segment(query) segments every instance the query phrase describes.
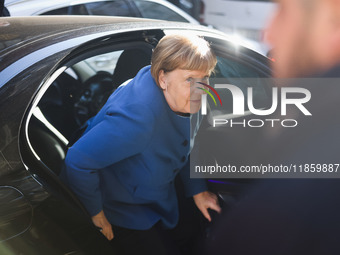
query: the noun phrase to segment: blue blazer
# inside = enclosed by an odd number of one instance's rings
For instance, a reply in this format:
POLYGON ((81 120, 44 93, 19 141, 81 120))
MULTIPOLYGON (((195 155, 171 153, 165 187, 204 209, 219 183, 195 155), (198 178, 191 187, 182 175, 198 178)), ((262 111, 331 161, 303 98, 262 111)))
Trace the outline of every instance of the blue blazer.
POLYGON ((165 227, 172 228, 178 223, 178 206, 174 183, 175 176, 180 172, 185 188, 187 196, 192 196, 206 190, 205 180, 199 179, 190 179, 188 156, 193 145, 193 139, 197 132, 200 122, 198 114, 187 117, 177 115, 169 107, 161 90, 156 84, 150 73, 150 65, 140 70, 136 77, 124 86, 120 86, 110 97, 107 102, 99 112, 90 122, 83 136, 69 149, 65 161, 65 172, 68 184, 83 203, 91 216, 97 215, 102 209, 111 224, 123 227, 142 230, 151 228, 156 222, 161 221, 165 227))

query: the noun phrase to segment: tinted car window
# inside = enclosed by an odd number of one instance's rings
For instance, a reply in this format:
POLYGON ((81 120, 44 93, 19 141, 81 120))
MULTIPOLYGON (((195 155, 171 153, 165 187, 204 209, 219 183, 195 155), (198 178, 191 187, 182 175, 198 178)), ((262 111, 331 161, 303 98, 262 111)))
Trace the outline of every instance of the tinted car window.
POLYGON ((125 1, 103 1, 105 2, 100 2, 90 3, 86 4, 86 7, 90 15, 94 15, 113 16, 126 16, 135 17, 136 15, 130 11, 129 7, 125 1))
MULTIPOLYGON (((264 79, 261 78, 261 74, 258 73, 253 69, 249 67, 242 63, 226 58, 219 56, 217 56, 218 63, 216 69, 217 69, 215 78, 217 83, 230 84, 234 85, 241 89, 245 96, 247 93, 247 88, 252 87, 254 96, 254 103, 258 107, 264 107, 267 103, 269 99, 266 89, 266 84, 264 84, 264 79)), ((219 105, 215 106, 214 103, 210 103, 211 108, 213 114, 227 114, 232 113, 233 109, 233 102, 231 92, 227 90, 223 89, 216 89, 220 96, 223 103, 223 108, 219 105)), ((247 105, 245 108, 246 112, 248 110, 247 105)))
POLYGON ((53 10, 40 14, 42 15, 88 15, 88 13, 85 6, 82 4, 78 5, 70 6, 53 10))
POLYGON ((143 18, 144 17, 145 18, 158 19, 171 21, 188 22, 188 21, 178 14, 170 9, 157 3, 145 1, 134 1, 138 8, 143 18))
MULTIPOLYGON (((269 103, 270 96, 268 94, 268 90, 270 86, 268 77, 263 71, 259 69, 260 63, 250 63, 239 58, 232 57, 224 50, 228 48, 227 44, 223 46, 223 42, 216 42, 216 44, 212 43, 212 47, 217 57, 217 63, 214 74, 211 76, 210 83, 214 88, 214 84, 230 84, 239 88, 245 96, 247 101, 247 90, 250 86, 253 91, 253 97, 254 105, 258 108, 266 107, 269 103)), ((210 97, 208 97, 209 105, 211 109, 211 113, 213 117, 220 115, 231 114, 233 111, 233 97, 230 91, 226 89, 216 89, 221 98, 222 106, 218 104, 216 106, 210 97)), ((245 105, 245 111, 248 111, 247 105, 245 105)))
POLYGON ((116 52, 112 52, 95 56, 84 60, 91 68, 97 72, 102 71, 112 72, 115 68, 117 61, 119 58, 122 52, 123 51, 114 51, 116 52))
POLYGON ((136 15, 130 11, 128 4, 124 1, 105 1, 101 2, 97 2, 85 4, 80 4, 66 7, 53 10, 42 14, 43 15, 90 15, 113 16, 126 16, 135 17, 136 15))

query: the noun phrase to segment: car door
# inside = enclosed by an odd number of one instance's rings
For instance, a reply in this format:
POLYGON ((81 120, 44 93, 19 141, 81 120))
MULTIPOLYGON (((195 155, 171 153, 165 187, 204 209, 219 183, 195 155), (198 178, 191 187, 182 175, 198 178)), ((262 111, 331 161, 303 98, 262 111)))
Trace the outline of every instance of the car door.
MULTIPOLYGON (((163 35, 162 30, 144 30, 146 31, 127 32, 91 41, 75 49, 62 61, 51 75, 42 85, 32 100, 23 121, 20 143, 21 154, 28 171, 46 190, 44 200, 34 207, 31 225, 23 221, 18 230, 26 232, 21 236, 25 240, 38 236, 39 245, 35 244, 34 253, 28 254, 39 254, 51 249, 50 254, 64 254, 74 252, 71 254, 120 254, 93 225, 88 214, 81 204, 59 177, 67 150, 69 144, 85 122, 99 110, 108 97, 122 82, 135 76, 140 67, 150 64, 151 52, 155 42, 163 35)), ((14 238, 6 242, 11 248, 19 238, 14 238)), ((29 206, 24 212, 30 216, 29 206)), ((17 247, 16 252, 20 252, 23 247, 17 247)))
POLYGON ((269 60, 261 55, 239 45, 228 42, 220 38, 206 36, 205 38, 209 41, 217 57, 217 64, 214 73, 210 76, 209 84, 214 90, 210 89, 210 95, 206 95, 208 105, 206 109, 201 109, 204 118, 196 140, 191 156, 191 178, 206 178, 210 189, 219 195, 224 206, 229 206, 235 202, 252 184, 254 180, 245 177, 237 178, 227 173, 217 174, 212 174, 206 169, 209 167, 239 165, 249 160, 250 156, 246 154, 251 150, 252 143, 258 138, 257 133, 259 129, 251 128, 247 126, 248 121, 255 118, 260 121, 266 117, 262 116, 254 116, 247 107, 248 89, 252 88, 253 93, 252 98, 255 109, 265 109, 269 107, 271 103, 271 73, 269 65, 269 60), (232 91, 222 87, 226 85, 232 86, 245 96, 243 104, 244 109, 243 113, 235 114, 233 113, 235 106, 235 99, 232 91), (235 123, 233 127, 231 123, 235 123))

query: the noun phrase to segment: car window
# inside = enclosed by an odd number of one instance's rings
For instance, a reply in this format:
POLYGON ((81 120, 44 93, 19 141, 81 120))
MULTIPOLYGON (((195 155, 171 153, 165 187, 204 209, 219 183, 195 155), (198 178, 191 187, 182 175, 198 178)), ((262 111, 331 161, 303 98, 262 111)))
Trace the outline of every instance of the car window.
MULTIPOLYGON (((267 92, 266 84, 263 83, 264 79, 261 78, 260 74, 250 67, 236 61, 221 56, 217 56, 218 63, 216 67, 215 75, 210 80, 215 84, 229 84, 234 85, 241 89, 241 90, 245 96, 245 102, 247 99, 247 89, 252 86, 253 92, 254 104, 260 108, 265 106, 269 98, 267 92)), ((231 92, 225 89, 218 89, 217 87, 216 92, 220 95, 223 105, 215 105, 214 102, 210 102, 210 106, 214 117, 217 115, 231 114, 233 111, 233 103, 232 96, 231 92)), ((245 111, 248 111, 247 105, 245 105, 245 111)), ((208 100, 212 100, 210 97, 208 100)))
MULTIPOLYGON (((261 64, 256 62, 255 60, 252 61, 244 59, 241 56, 238 58, 227 53, 227 49, 229 46, 215 40, 211 45, 217 57, 217 64, 215 70, 210 79, 210 84, 213 88, 217 84, 228 84, 233 85, 240 89, 245 97, 245 102, 247 102, 248 93, 247 92, 248 88, 252 88, 254 107, 259 108, 266 107, 269 103, 270 99, 270 95, 268 95, 269 85, 269 75, 263 72, 263 69, 259 68, 261 64)), ((207 97, 211 111, 210 110, 211 117, 222 117, 222 115, 228 115, 233 113, 233 94, 227 89, 221 88, 223 89, 216 88, 216 91, 220 97, 223 105, 216 104, 211 97, 207 97)), ((247 104, 245 104, 245 111, 248 111, 247 104)))
POLYGON ((97 55, 88 59, 84 60, 95 72, 103 71, 112 72, 115 68, 118 60, 123 51, 117 51, 108 53, 105 54, 97 55))
POLYGON ((77 5, 74 5, 66 7, 60 8, 43 13, 39 14, 42 15, 89 15, 85 5, 81 4, 77 5))
POLYGON ((126 2, 122 0, 122 1, 116 0, 118 1, 108 1, 96 2, 84 4, 79 4, 70 6, 49 11, 40 15, 91 15, 114 16, 123 16, 136 17, 135 13, 132 12, 126 2))
POLYGON ((94 15, 113 16, 123 16, 136 17, 136 16, 130 9, 128 5, 125 1, 104 1, 102 2, 98 2, 90 3, 86 4, 86 7, 89 13, 89 15, 94 15))
POLYGON ((162 5, 154 2, 144 1, 140 1, 136 0, 138 1, 134 1, 142 16, 142 17, 146 18, 157 19, 172 21, 187 22, 189 21, 174 11, 165 6, 162 5))

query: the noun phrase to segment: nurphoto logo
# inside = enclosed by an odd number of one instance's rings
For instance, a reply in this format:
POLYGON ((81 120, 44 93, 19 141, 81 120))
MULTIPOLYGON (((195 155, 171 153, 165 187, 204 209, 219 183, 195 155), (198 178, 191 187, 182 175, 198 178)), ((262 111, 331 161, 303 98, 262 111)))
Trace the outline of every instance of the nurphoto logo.
MULTIPOLYGON (((256 109, 254 105, 254 95, 252 86, 247 88, 248 97, 246 102, 244 92, 237 86, 229 84, 217 84, 213 87, 207 84, 198 81, 199 84, 203 85, 212 91, 216 95, 222 107, 222 101, 220 96, 215 89, 222 89, 231 92, 233 104, 233 110, 232 114, 236 116, 241 116, 245 115, 245 106, 247 103, 248 111, 251 114, 259 116, 267 116, 273 114, 280 106, 281 116, 287 116, 287 105, 294 105, 306 116, 310 116, 312 115, 304 105, 305 104, 310 101, 311 97, 310 91, 304 88, 294 87, 281 87, 279 92, 279 88, 275 87, 272 88, 272 95, 271 106, 267 109, 256 109), (294 93, 295 98, 290 97, 294 93), (296 98, 297 93, 300 97, 296 98), (279 104, 279 98, 281 102, 279 104)), ((238 124, 243 126, 256 127, 262 127, 265 122, 271 123, 273 128, 275 122, 280 121, 283 127, 294 127, 298 125, 297 120, 291 119, 286 119, 282 120, 276 119, 251 119, 251 120, 240 122, 234 122, 234 124, 238 124)), ((206 92, 205 94, 202 94, 202 102, 201 111, 202 115, 207 115, 207 94, 211 97, 215 104, 217 105, 216 101, 211 92, 204 88, 196 87, 206 92)), ((213 122, 213 126, 230 124, 232 128, 232 119, 228 119, 214 118, 213 122)))

